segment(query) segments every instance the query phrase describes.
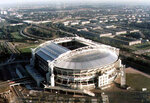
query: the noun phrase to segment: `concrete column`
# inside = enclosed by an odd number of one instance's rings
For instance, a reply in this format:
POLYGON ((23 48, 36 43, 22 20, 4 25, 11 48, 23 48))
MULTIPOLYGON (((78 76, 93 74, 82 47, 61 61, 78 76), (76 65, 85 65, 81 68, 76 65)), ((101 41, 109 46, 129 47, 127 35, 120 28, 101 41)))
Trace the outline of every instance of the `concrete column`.
POLYGON ((34 65, 35 61, 34 63, 35 59, 35 49, 32 49, 31 47, 32 55, 32 59, 30 59, 30 63, 33 67, 34 65))
POLYGON ((50 77, 49 79, 50 75, 50 72, 49 72, 47 73, 46 74, 46 80, 49 85, 50 77))
POLYGON ((80 89, 83 89, 81 82, 80 83, 80 89))
POLYGON ((55 86, 54 71, 53 68, 54 70, 54 66, 53 62, 49 61, 48 62, 49 69, 48 69, 50 77, 49 75, 49 79, 46 79, 50 81, 48 82, 52 85, 50 86, 55 86))
POLYGON ((53 74, 50 76, 51 80, 51 86, 54 87, 55 85, 54 74, 53 74))
POLYGON ((121 70, 121 87, 124 87, 126 84, 126 76, 125 69, 125 65, 123 65, 123 68, 122 66, 120 72, 121 70))
POLYGON ((119 67, 123 66, 122 65, 122 62, 119 58, 118 63, 119 61, 119 67))
POLYGON ((69 85, 69 79, 67 79, 67 85, 69 85))
POLYGON ((51 77, 50 75, 51 86, 55 86, 54 73, 54 69, 53 71, 54 67, 52 62, 51 67, 51 77))

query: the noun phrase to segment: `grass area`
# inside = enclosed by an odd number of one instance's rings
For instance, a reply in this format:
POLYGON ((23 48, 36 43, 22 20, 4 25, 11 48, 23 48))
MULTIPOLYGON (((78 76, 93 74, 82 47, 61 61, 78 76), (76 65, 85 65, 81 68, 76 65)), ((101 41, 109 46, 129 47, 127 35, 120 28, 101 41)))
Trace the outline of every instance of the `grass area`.
POLYGON ((147 88, 149 92, 150 90, 150 79, 140 74, 128 74, 126 75, 127 77, 127 85, 128 85, 136 90, 140 90, 141 92, 142 88, 147 88))
POLYGON ((12 38, 16 40, 23 40, 24 38, 18 33, 20 32, 15 32, 11 33, 12 38))
POLYGON ((131 46, 129 47, 133 50, 143 50, 150 49, 150 42, 146 42, 146 43, 139 44, 131 46))
POLYGON ((36 27, 31 27, 27 29, 27 32, 35 36, 43 37, 48 38, 54 37, 53 36, 53 34, 56 35, 56 32, 51 30, 47 30, 36 27))
POLYGON ((31 48, 36 48, 37 46, 38 45, 34 45, 26 47, 25 47, 18 49, 23 53, 30 53, 31 52, 31 48))

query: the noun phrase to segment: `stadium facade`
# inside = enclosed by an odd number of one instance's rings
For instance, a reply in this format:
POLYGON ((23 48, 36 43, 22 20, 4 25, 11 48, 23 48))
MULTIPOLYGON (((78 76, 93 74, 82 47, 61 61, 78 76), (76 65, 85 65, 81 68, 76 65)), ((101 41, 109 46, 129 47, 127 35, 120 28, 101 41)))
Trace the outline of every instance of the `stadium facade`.
POLYGON ((36 80, 38 85, 40 85, 40 83, 44 81, 44 83, 45 83, 51 87, 60 86, 69 88, 80 89, 90 90, 96 88, 103 88, 109 86, 115 79, 122 67, 121 61, 119 58, 119 49, 106 45, 94 42, 90 40, 80 37, 67 37, 65 38, 60 38, 43 43, 36 48, 32 50, 32 57, 30 61, 30 65, 26 66, 27 69, 30 74, 32 74, 33 78, 36 80))

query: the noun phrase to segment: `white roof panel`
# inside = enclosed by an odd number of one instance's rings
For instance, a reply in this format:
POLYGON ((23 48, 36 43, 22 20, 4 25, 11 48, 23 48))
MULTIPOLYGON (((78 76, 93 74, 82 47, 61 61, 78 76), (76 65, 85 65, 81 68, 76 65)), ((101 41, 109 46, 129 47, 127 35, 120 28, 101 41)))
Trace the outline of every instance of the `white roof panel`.
POLYGON ((51 61, 55 59, 60 55, 70 50, 54 43, 50 43, 48 44, 47 44, 42 47, 36 51, 36 54, 40 56, 40 57, 46 61, 49 60, 51 61))
POLYGON ((107 50, 103 49, 96 49, 98 50, 88 51, 88 52, 83 54, 81 53, 82 54, 77 54, 69 58, 65 59, 62 60, 57 62, 55 65, 60 68, 73 69, 79 70, 81 69, 85 70, 83 69, 89 69, 102 67, 113 63, 118 60, 118 56, 114 53, 106 49, 107 50))

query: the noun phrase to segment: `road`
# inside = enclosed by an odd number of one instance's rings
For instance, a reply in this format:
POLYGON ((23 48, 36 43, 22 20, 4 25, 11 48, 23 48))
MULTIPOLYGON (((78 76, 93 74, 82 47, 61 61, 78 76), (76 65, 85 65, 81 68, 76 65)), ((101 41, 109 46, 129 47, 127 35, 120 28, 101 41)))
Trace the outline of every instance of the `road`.
POLYGON ((26 38, 31 39, 36 39, 34 38, 33 38, 23 33, 23 30, 26 28, 22 28, 20 31, 20 35, 26 38))

